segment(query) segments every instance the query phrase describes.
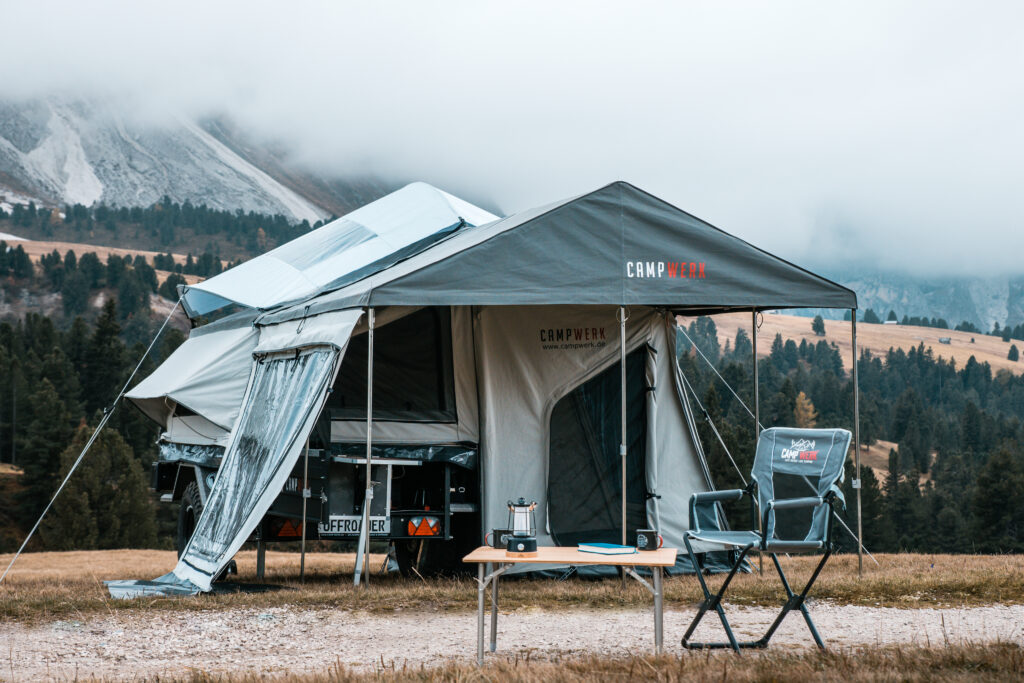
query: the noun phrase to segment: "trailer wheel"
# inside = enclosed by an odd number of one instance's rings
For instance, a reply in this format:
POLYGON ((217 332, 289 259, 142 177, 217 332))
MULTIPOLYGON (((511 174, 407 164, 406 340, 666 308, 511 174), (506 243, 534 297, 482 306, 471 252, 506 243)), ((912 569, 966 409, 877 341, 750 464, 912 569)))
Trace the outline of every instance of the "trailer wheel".
POLYGON ((195 530, 196 523, 201 515, 203 508, 203 504, 197 483, 193 481, 186 486, 182 495, 178 518, 176 546, 179 559, 184 551, 195 530))
MULTIPOLYGON (((193 481, 187 485, 183 492, 179 511, 176 544, 177 554, 180 559, 195 530, 196 524, 203 511, 203 504, 197 483, 193 481)), ((214 580, 219 581, 224 579, 233 574, 237 574, 237 565, 233 559, 227 566, 214 580)))

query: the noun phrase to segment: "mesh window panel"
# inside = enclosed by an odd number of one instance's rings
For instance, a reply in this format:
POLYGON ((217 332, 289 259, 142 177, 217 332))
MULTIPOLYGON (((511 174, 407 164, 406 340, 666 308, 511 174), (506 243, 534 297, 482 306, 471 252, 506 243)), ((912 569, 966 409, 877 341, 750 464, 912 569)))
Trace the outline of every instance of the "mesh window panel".
MULTIPOLYGON (((549 475, 548 480, 549 522, 552 535, 559 545, 574 545, 580 542, 621 542, 621 459, 618 451, 621 438, 620 363, 616 364, 573 390, 555 405, 550 420, 549 475)), ((627 355, 627 541, 638 528, 647 528, 645 470, 646 448, 646 384, 645 375, 646 349, 627 355)))
POLYGON ((282 471, 291 469, 295 455, 305 438, 303 427, 321 399, 329 381, 336 350, 319 349, 297 356, 268 358, 257 364, 247 405, 243 406, 239 423, 191 540, 181 560, 203 573, 215 575, 226 563, 257 522, 278 492, 267 489, 282 471))
MULTIPOLYGON (((456 418, 454 395, 454 378, 451 360, 450 312, 447 307, 422 309, 375 330, 374 349, 374 420, 454 422, 456 418)), ((363 334, 351 339, 335 384, 326 404, 327 412, 332 419, 366 419, 367 335, 363 334)))
MULTIPOLYGON (((775 518, 774 537, 781 540, 804 540, 810 534, 814 513, 817 508, 805 507, 774 512, 775 518)), ((809 484, 805 477, 798 475, 775 472, 773 475, 775 498, 780 500, 816 496, 817 492, 813 484, 809 484)))

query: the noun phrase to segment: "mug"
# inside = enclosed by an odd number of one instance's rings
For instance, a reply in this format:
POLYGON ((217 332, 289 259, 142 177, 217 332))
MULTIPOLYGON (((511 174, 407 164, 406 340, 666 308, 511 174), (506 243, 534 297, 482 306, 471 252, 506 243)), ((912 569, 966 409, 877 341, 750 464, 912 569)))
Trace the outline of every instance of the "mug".
POLYGON ((512 535, 512 530, 504 529, 494 529, 485 535, 485 545, 495 548, 500 548, 504 549, 506 546, 508 537, 512 535))
POLYGON ((654 529, 639 529, 637 532, 636 546, 639 551, 649 551, 656 550, 662 547, 663 539, 654 529))

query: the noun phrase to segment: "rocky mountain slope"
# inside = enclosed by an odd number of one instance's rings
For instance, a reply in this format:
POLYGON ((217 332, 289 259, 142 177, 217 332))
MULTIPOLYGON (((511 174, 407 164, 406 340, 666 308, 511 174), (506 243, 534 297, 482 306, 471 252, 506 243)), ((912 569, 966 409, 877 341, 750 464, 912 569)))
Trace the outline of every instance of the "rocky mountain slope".
POLYGON ((150 205, 166 195, 179 202, 188 201, 221 209, 253 211, 282 215, 311 222, 346 212, 391 191, 394 186, 367 177, 327 182, 288 165, 283 156, 252 142, 224 122, 169 118, 162 124, 142 123, 123 115, 113 107, 93 102, 52 98, 23 102, 0 101, 0 201, 33 201, 47 205, 107 203, 122 206, 150 205))
MULTIPOLYGON (((943 318, 953 327, 963 321, 970 321, 986 332, 991 330, 994 323, 1016 325, 1024 321, 1024 275, 1007 275, 987 277, 965 277, 953 275, 915 276, 867 268, 850 268, 835 272, 822 269, 816 271, 857 292, 859 305, 863 311, 870 307, 883 318, 893 309, 901 319, 904 315, 943 318)), ((827 318, 837 319, 843 317, 843 311, 806 311, 810 314, 820 313, 827 318)))

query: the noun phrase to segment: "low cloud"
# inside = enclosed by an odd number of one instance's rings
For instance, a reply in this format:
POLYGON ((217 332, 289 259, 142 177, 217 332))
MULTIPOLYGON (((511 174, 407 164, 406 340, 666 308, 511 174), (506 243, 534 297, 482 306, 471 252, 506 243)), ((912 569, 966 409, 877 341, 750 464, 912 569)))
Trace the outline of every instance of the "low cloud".
POLYGON ((822 261, 854 258, 917 271, 985 274, 1022 269, 1024 207, 1020 195, 1024 149, 1024 52, 1019 46, 1024 7, 1016 3, 635 3, 365 3, 179 2, 168 5, 126 2, 90 3, 35 2, 5 7, 0 59, 4 98, 24 98, 55 94, 107 98, 136 117, 225 114, 259 136, 285 142, 305 164, 328 174, 373 173, 403 179, 419 178, 513 211, 586 190, 615 179, 627 179, 737 235, 792 258, 822 261))

